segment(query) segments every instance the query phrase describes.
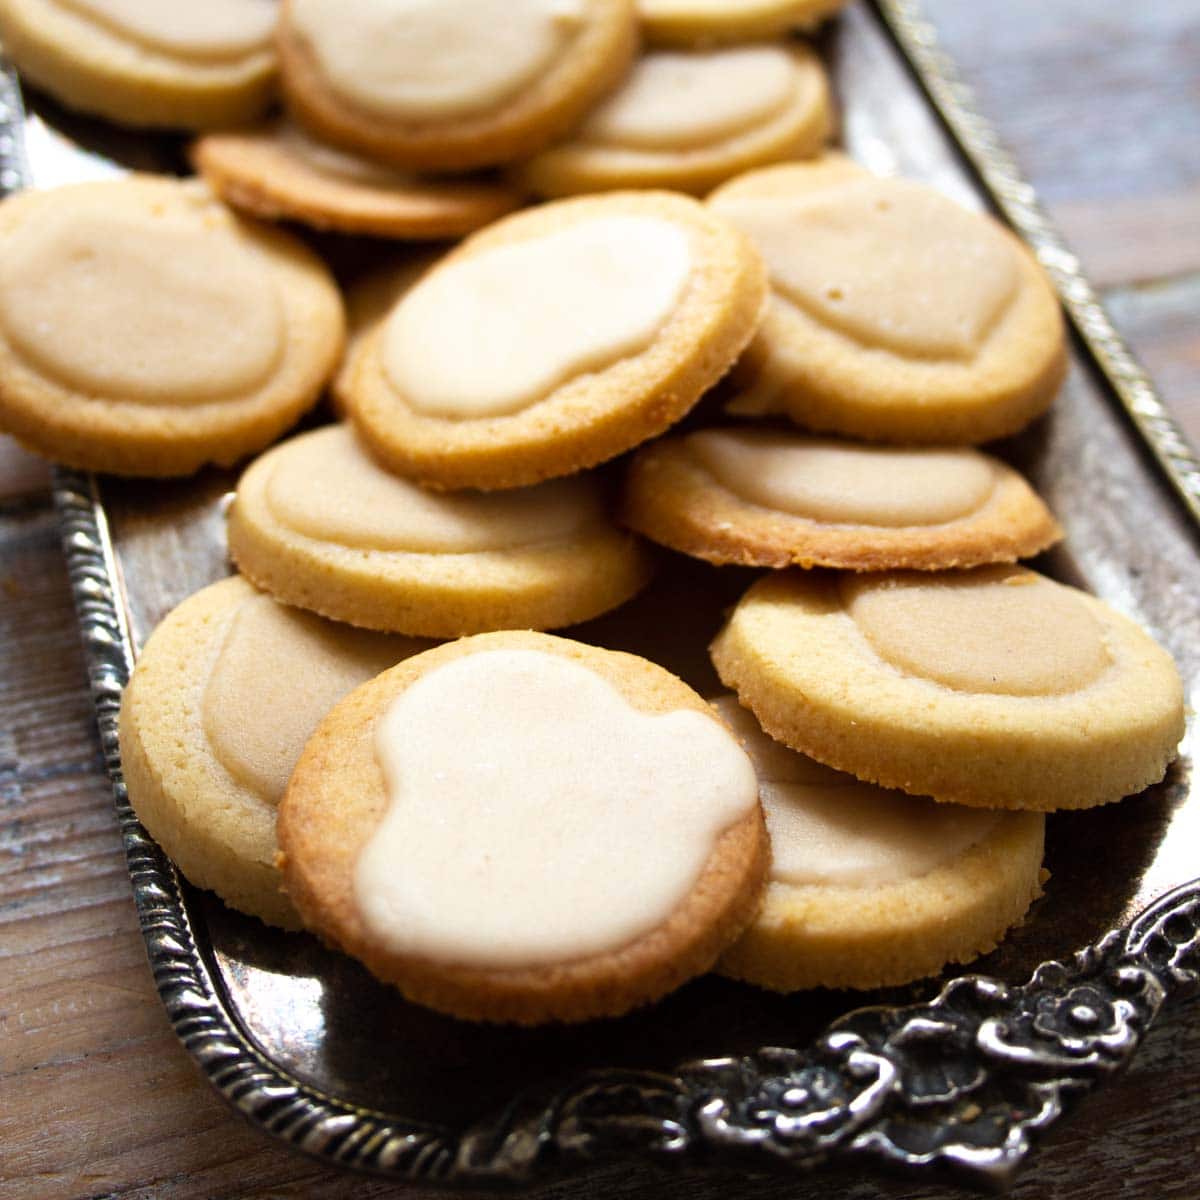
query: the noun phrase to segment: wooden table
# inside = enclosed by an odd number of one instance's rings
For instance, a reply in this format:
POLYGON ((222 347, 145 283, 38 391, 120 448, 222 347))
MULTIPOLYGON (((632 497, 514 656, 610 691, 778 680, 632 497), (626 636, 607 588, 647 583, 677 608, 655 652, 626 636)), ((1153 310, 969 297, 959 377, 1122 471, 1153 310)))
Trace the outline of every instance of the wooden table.
MULTIPOLYGON (((0 1196, 6 1200, 120 1196, 152 1198, 408 1196, 425 1200, 437 1194, 336 1173, 273 1144, 227 1109, 200 1077, 170 1032, 148 973, 97 745, 73 613, 43 470, 10 457, 0 450, 0 476, 10 483, 0 509, 0 881, 0 1196)), ((1115 317, 1196 442, 1200 444, 1200 15, 1195 0, 974 0, 926 0, 926 8, 981 99, 1104 294, 1115 317)), ((1016 1197, 1200 1197, 1200 1086, 1200 1002, 1193 999, 1167 1010, 1126 1078, 1091 1098, 1052 1135, 1011 1194, 1016 1197)), ((539 1197, 759 1197, 934 1198, 961 1195, 959 1188, 849 1177, 669 1176, 623 1166, 530 1194, 539 1197)))

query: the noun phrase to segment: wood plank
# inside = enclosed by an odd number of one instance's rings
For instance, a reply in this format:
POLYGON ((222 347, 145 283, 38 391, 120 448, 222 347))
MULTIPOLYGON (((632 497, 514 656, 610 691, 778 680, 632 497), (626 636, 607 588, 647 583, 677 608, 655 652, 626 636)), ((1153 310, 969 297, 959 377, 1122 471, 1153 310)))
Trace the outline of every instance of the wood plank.
POLYGON ((320 1196, 381 1193, 275 1146, 226 1107, 199 1074, 169 1027, 148 968, 113 812, 110 787, 100 765, 75 620, 60 552, 56 517, 44 501, 0 510, 0 704, 7 715, 0 732, 0 1147, 0 1192, 6 1199, 138 1194, 163 1198, 263 1194, 320 1196))
POLYGON ((924 9, 976 94, 982 111, 994 124, 1098 285, 1125 283, 1200 270, 1200 107, 1195 100, 1200 84, 1200 8, 1191 0, 1158 0, 1144 5, 1112 0, 973 0, 925 0, 924 9))

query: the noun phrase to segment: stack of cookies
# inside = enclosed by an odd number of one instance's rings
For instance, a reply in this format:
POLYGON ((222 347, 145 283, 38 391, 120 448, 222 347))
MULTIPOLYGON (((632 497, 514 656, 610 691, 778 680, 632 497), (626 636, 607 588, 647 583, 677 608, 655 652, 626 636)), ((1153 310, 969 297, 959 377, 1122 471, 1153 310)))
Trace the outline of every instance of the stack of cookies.
POLYGON ((1044 812, 1107 803, 1160 780, 1183 732, 1182 686, 1171 660, 1144 632, 1094 599, 1016 565, 1062 537, 1054 517, 1018 472, 975 446, 1020 430, 1048 408, 1066 370, 1063 325, 1050 285, 1024 246, 996 223, 914 183, 876 177, 823 147, 834 126, 828 87, 815 53, 783 33, 827 15, 830 0, 285 0, 224 0, 210 12, 141 0, 0 0, 0 30, 21 68, 68 103, 118 120, 209 129, 191 149, 203 182, 142 177, 23 195, 0 206, 0 426, 58 462, 130 475, 179 475, 264 451, 330 388, 340 418, 268 448, 242 474, 227 526, 235 575, 190 597, 165 619, 144 648, 122 704, 120 748, 138 816, 189 879, 272 925, 311 929, 417 1001, 464 1018, 532 1023, 620 1014, 713 967, 769 988, 874 987, 918 978, 991 949, 1041 892, 1044 812), (712 663, 731 693, 706 699, 648 659, 547 634, 617 608, 672 564, 640 538, 710 564, 765 568, 711 644, 712 663), (381 262, 346 291, 299 235, 261 223, 264 217, 384 239, 467 239, 381 262), (276 72, 287 109, 264 124, 276 72))

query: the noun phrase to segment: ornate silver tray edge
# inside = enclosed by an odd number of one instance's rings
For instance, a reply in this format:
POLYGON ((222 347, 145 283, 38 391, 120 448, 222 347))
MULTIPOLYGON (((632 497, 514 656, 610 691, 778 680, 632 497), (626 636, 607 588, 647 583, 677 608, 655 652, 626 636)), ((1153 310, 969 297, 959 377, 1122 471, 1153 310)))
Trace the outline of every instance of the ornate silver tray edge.
POLYGON ((1128 927, 1111 931, 1067 961, 1043 963, 1024 986, 972 974, 950 981, 933 1000, 900 1008, 863 1008, 836 1020, 806 1051, 768 1046, 747 1057, 686 1063, 675 1075, 634 1071, 596 1071, 552 1095, 519 1097, 493 1120, 459 1131, 393 1118, 343 1103, 292 1078, 256 1051, 227 1010, 193 937, 175 869, 138 823, 125 795, 117 738, 120 695, 133 661, 102 510, 90 476, 60 469, 54 487, 70 577, 79 613, 99 729, 150 964, 169 1019, 180 1039, 218 1092, 251 1121, 296 1148, 334 1164, 415 1181, 478 1186, 521 1183, 615 1157, 792 1169, 857 1160, 914 1170, 946 1169, 977 1184, 1004 1185, 1030 1153, 1034 1138, 1086 1090, 1127 1065, 1165 1000, 1200 985, 1200 880, 1173 890, 1148 907, 1128 927))
POLYGON ((972 89, 964 82, 953 59, 941 49, 933 26, 924 18, 918 0, 872 0, 930 100, 997 207, 1041 261, 1088 352, 1195 522, 1200 523, 1200 459, 1162 400, 1149 376, 1121 337, 1074 254, 1042 208, 1033 187, 1022 177, 1018 165, 988 120, 979 112, 972 89))
MULTIPOLYGON (((226 1006, 194 938, 175 869, 141 828, 125 798, 116 733, 119 700, 134 658, 116 561, 94 479, 76 471, 57 472, 55 493, 101 738, 150 963, 169 1018, 182 1042, 220 1094, 258 1126, 296 1148, 332 1163, 406 1180, 481 1186, 521 1183, 614 1157, 790 1169, 863 1159, 907 1170, 948 1169, 978 1184, 1004 1184, 1027 1157, 1034 1139, 1083 1092, 1127 1065, 1165 1000, 1200 984, 1200 880, 1163 895, 1126 927, 1111 931, 1064 963, 1044 963, 1023 986, 974 975, 955 979, 929 1002, 898 1008, 864 1008, 838 1020, 805 1051, 766 1047, 749 1056, 687 1064, 671 1075, 633 1071, 594 1072, 552 1095, 520 1097, 491 1121, 457 1132, 344 1104, 292 1078, 256 1051, 226 1006)), ((875 0, 877 8, 994 199, 1046 264, 1089 350, 1193 516, 1200 519, 1200 465, 1019 174, 911 0, 875 0)), ((4 191, 23 183, 19 94, 10 74, 0 97, 4 191)))

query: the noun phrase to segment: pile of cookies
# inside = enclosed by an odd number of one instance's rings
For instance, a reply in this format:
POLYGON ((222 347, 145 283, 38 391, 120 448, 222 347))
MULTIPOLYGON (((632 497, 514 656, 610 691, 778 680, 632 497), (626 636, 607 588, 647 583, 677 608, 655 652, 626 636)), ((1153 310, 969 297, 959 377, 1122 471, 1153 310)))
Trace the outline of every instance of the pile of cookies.
POLYGON ((245 0, 188 8, 143 0, 0 0, 0 30, 21 68, 67 102, 118 120, 204 127, 262 118, 277 70, 288 115, 198 138, 191 153, 203 180, 138 177, 21 195, 0 205, 0 426, 58 462, 121 474, 176 476, 264 451, 329 389, 339 419, 275 444, 244 469, 227 524, 235 575, 186 599, 148 639, 126 692, 119 727, 126 780, 138 816, 189 879, 274 926, 311 929, 417 1001, 463 1018, 531 1023, 621 1014, 712 968, 769 988, 874 987, 916 979, 991 949, 1041 892, 1044 812, 1114 802, 1162 778, 1183 732, 1182 686, 1170 657, 1134 624, 1091 597, 1016 565, 1062 537, 1053 515, 1018 472, 975 446, 1021 429, 1049 407, 1066 371, 1065 335, 1055 296, 1029 251, 997 223, 918 184, 874 176, 824 146, 833 126, 828 88, 815 55, 782 32, 828 14, 830 0, 337 0, 245 0), (670 553, 765 570, 715 633, 711 659, 729 694, 707 699, 648 659, 547 634, 612 610, 638 593, 670 553), (276 217, 349 234, 413 239, 469 235, 455 246, 388 259, 343 291, 302 236, 261 221, 276 217))

